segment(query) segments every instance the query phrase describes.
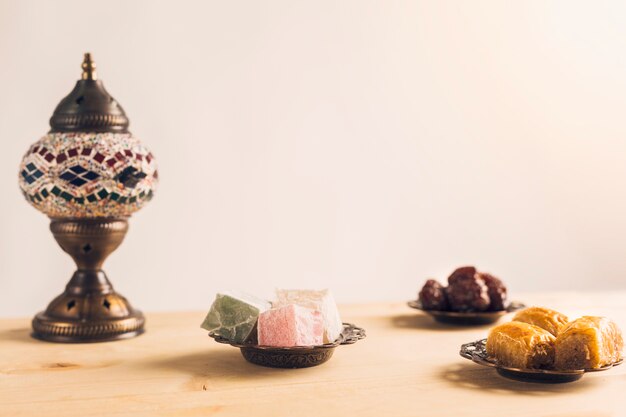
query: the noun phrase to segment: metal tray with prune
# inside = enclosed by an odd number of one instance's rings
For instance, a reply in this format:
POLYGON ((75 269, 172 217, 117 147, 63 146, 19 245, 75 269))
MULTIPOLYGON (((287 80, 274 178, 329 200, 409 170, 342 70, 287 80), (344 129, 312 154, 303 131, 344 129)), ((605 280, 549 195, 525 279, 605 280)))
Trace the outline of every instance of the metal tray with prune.
POLYGON ((418 294, 418 299, 407 302, 409 307, 421 310, 430 315, 438 322, 462 325, 477 325, 493 323, 508 313, 516 311, 526 306, 520 302, 508 302, 508 289, 500 279, 488 273, 480 272, 473 266, 464 266, 456 269, 448 278, 448 287, 444 286, 434 279, 428 279, 418 294))

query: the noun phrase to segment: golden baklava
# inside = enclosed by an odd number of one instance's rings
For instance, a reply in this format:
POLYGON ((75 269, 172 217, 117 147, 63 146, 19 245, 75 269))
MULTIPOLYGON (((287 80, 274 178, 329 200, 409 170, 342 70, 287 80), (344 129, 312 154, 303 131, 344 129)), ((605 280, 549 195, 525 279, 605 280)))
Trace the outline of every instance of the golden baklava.
POLYGON ((514 316, 513 321, 523 322, 537 326, 549 332, 556 337, 558 335, 559 331, 569 320, 565 315, 554 310, 541 307, 531 307, 520 311, 514 316))
POLYGON ((596 369, 617 362, 622 358, 623 338, 620 330, 614 322, 604 317, 584 316, 569 323, 561 330, 555 342, 555 368, 561 370, 584 369, 596 369))
POLYGON ((555 338, 550 332, 532 324, 516 321, 514 321, 494 327, 490 332, 487 339, 486 346, 487 354, 496 360, 499 365, 508 367, 526 369, 540 369, 549 368, 553 365, 555 351, 554 346, 555 338))

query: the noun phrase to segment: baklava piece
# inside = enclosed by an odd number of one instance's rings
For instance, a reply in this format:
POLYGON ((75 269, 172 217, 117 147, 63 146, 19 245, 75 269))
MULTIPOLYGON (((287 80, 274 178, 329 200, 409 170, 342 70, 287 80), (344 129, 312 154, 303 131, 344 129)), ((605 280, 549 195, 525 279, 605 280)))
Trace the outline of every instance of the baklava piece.
POLYGON ((622 358, 623 340, 621 331, 613 321, 603 317, 584 316, 569 323, 560 331, 555 343, 556 356, 555 361, 555 367, 560 370, 595 369, 618 362, 622 358))
POLYGON ((537 326, 549 332, 556 337, 561 329, 568 323, 569 319, 565 315, 550 309, 539 307, 531 307, 520 311, 514 316, 513 321, 523 322, 537 326))
POLYGON ((494 327, 489 333, 486 345, 487 354, 496 360, 499 365, 509 367, 523 369, 544 369, 549 368, 553 365, 554 361, 555 350, 554 346, 555 338, 551 333, 537 326, 526 323, 513 321, 494 327))

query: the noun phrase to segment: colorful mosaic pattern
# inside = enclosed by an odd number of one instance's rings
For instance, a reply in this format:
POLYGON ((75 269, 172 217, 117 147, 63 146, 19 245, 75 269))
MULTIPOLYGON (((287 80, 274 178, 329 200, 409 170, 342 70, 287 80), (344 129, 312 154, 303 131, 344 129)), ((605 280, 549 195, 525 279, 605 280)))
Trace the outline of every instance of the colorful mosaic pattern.
POLYGON ((154 157, 144 145, 130 134, 110 133, 50 133, 31 146, 20 164, 19 183, 25 198, 36 208, 53 218, 112 217, 126 217, 138 210, 152 198, 158 182, 158 174, 154 157))

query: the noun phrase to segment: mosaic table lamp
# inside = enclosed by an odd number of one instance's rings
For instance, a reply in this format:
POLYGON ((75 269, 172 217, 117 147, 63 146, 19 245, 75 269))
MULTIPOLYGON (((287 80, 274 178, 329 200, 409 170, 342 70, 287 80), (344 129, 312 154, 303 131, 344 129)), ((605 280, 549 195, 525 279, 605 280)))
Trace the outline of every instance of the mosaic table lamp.
POLYGON ((95 342, 133 337, 143 332, 144 318, 141 312, 134 309, 126 299, 114 290, 102 268, 105 258, 120 245, 127 231, 129 216, 144 206, 153 196, 158 180, 158 175, 154 158, 148 149, 128 131, 129 121, 122 108, 97 78, 94 64, 89 53, 85 54, 82 77, 68 96, 60 102, 50 120, 51 131, 29 148, 20 165, 19 185, 28 202, 51 219, 50 229, 60 247, 74 259, 77 269, 63 292, 50 303, 45 311, 38 313, 32 321, 33 336, 40 339, 58 342, 95 342))

